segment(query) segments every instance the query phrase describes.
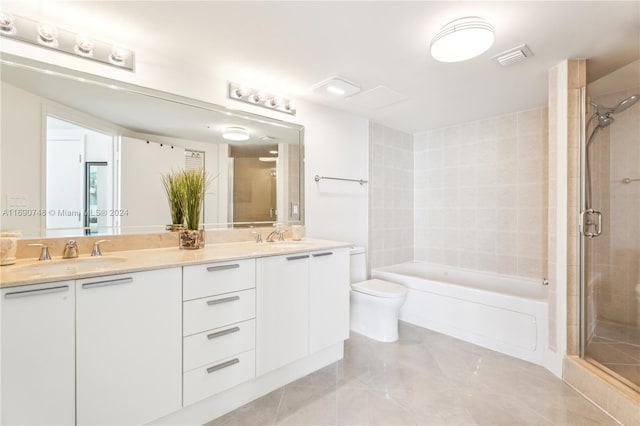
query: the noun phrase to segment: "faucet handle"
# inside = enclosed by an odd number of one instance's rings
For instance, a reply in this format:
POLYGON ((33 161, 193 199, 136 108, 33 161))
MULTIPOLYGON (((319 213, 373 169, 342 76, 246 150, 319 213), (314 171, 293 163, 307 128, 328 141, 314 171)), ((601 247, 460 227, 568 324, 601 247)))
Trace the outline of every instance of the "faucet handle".
POLYGON ((285 241, 284 234, 288 231, 286 230, 280 230, 279 233, 279 241, 285 241))
POLYGON ((38 243, 31 243, 27 246, 41 247, 42 249, 39 259, 41 261, 46 261, 51 260, 51 259, 48 247, 46 244, 38 243))
POLYGON ((91 256, 102 256, 102 253, 100 248, 100 244, 103 243, 110 242, 110 240, 102 239, 104 240, 101 240, 94 242, 93 248, 91 256))
POLYGON ((263 242, 262 235, 260 231, 253 231, 250 233, 255 234, 256 234, 256 243, 261 243, 263 242))
POLYGON ((76 240, 69 240, 66 244, 63 250, 63 259, 76 258, 78 257, 79 251, 78 253, 78 248, 76 240))

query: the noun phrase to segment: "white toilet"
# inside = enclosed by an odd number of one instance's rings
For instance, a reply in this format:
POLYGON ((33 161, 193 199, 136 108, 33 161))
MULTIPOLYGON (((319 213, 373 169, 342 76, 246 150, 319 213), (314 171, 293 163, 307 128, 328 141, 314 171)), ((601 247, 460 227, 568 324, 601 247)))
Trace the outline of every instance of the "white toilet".
POLYGON ((351 248, 350 257, 350 279, 351 283, 350 302, 350 327, 353 331, 379 341, 386 342, 393 342, 398 340, 398 319, 400 309, 407 297, 407 288, 401 285, 378 279, 366 280, 367 276, 366 250, 362 247, 351 248))

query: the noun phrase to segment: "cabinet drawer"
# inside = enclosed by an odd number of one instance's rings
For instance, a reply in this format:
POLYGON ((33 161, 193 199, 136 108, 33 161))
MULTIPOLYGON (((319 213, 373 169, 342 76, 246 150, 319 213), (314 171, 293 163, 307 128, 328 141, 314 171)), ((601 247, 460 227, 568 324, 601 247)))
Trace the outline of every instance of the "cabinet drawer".
POLYGON ((241 260, 200 265, 187 266, 183 268, 183 300, 189 300, 248 289, 255 287, 255 259, 244 259, 241 260))
POLYGON ((231 324, 255 318, 255 289, 221 295, 203 298, 184 302, 183 317, 183 335, 187 336, 225 326, 231 324))
POLYGON ((255 320, 251 320, 212 330, 211 330, 184 338, 184 372, 188 371, 206 364, 213 363, 236 354, 248 351, 254 349, 255 345, 255 320))
POLYGON ((189 371, 183 375, 183 405, 186 406, 193 403, 242 383, 255 377, 255 351, 251 350, 223 360, 189 371))

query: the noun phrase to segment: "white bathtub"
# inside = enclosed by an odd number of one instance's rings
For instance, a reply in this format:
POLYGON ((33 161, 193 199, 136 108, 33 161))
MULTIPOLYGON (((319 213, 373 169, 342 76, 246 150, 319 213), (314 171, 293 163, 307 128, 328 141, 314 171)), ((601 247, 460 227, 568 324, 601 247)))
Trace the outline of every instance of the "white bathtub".
POLYGON ((405 285, 409 290, 407 299, 401 310, 399 319, 543 366, 547 342, 547 288, 542 285, 542 279, 538 280, 452 268, 420 262, 409 262, 373 270, 372 277, 405 285))

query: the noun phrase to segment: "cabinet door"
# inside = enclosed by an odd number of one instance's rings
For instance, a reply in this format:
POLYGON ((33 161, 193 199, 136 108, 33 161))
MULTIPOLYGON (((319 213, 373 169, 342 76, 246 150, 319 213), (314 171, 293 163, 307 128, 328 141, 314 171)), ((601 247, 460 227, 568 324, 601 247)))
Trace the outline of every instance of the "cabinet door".
POLYGON ((286 256, 277 256, 257 259, 257 297, 256 316, 257 332, 256 355, 256 374, 260 375, 276 369, 301 358, 308 354, 308 301, 309 294, 308 277, 309 254, 294 254, 286 256))
POLYGON ((77 424, 143 424, 177 410, 181 408, 181 346, 182 340, 181 307, 181 268, 169 269, 96 278, 77 281, 76 293, 77 339, 77 424))
POLYGON ((346 340, 349 335, 349 251, 345 249, 334 249, 311 253, 309 279, 310 279, 309 310, 309 352, 313 353, 332 345, 346 340))
POLYGON ((58 425, 75 423, 74 319, 74 288, 72 280, 48 284, 11 288, 2 290, 1 310, 2 328, 2 363, 1 367, 2 375, 2 424, 43 424, 58 425))

